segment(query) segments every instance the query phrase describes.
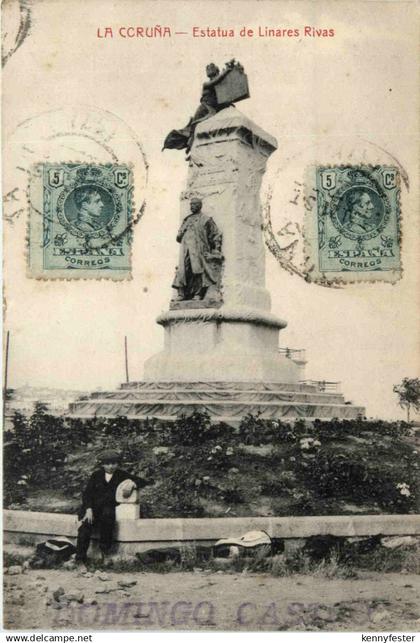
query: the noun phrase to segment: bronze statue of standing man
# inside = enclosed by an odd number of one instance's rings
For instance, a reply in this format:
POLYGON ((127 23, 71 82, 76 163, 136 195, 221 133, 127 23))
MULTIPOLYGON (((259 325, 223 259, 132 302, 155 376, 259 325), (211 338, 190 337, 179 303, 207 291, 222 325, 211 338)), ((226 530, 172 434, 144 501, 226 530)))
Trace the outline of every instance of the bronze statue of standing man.
POLYGON ((198 198, 192 198, 190 202, 191 213, 185 217, 180 227, 176 240, 181 244, 179 262, 174 281, 172 285, 178 292, 178 300, 201 300, 205 298, 209 290, 214 290, 219 287, 222 256, 221 251, 222 235, 213 219, 202 212, 202 201, 198 198))

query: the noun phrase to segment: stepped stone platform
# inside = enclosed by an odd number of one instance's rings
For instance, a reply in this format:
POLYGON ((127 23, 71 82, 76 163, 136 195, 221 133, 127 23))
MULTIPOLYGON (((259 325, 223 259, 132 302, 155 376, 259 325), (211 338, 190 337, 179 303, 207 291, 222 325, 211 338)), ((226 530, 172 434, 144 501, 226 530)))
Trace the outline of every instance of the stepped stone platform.
POLYGON ((182 414, 189 415, 196 410, 206 411, 214 421, 238 421, 248 414, 258 415, 264 419, 274 419, 291 420, 298 418, 307 419, 353 419, 365 414, 365 408, 345 402, 343 395, 337 392, 321 392, 317 386, 302 383, 292 384, 249 382, 152 382, 145 381, 123 384, 118 391, 93 393, 89 399, 72 403, 69 409, 71 415, 79 417, 123 417, 143 419, 153 417, 164 420, 174 420, 182 414))

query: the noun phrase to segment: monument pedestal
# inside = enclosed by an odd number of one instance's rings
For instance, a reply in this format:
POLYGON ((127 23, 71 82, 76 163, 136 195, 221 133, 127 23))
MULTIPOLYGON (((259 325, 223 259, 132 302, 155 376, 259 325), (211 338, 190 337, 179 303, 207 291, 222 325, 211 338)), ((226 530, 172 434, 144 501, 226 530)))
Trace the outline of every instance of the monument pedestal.
POLYGON ((268 314, 257 314, 253 309, 239 308, 224 307, 217 309, 171 311, 160 316, 157 321, 164 326, 165 332, 164 350, 147 361, 144 368, 144 381, 203 382, 252 382, 298 383, 300 374, 299 366, 278 353, 278 341, 279 329, 285 326, 285 323, 268 314))
POLYGON ((303 379, 302 364, 279 353, 279 332, 288 324, 271 313, 271 298, 265 287, 265 251, 262 230, 260 188, 268 157, 277 147, 276 140, 233 107, 229 107, 197 125, 190 156, 187 186, 181 197, 181 221, 187 216, 191 197, 198 197, 203 202, 203 213, 212 218, 223 235, 221 251, 223 258, 220 293, 200 301, 178 301, 156 321, 165 328, 164 350, 150 359, 144 365, 144 382, 125 384, 116 392, 93 394, 90 400, 71 404, 71 413, 81 416, 102 416, 155 417, 171 419, 199 408, 208 412, 216 420, 237 421, 251 412, 267 418, 330 417, 354 418, 365 409, 346 404, 341 394, 320 392, 316 387, 300 383, 303 379))
POLYGON ((199 197, 203 203, 203 211, 214 220, 223 236, 222 253, 224 257, 220 306, 204 308, 206 300, 198 302, 199 306, 194 310, 194 302, 176 302, 175 309, 161 315, 157 320, 165 329, 164 351, 145 362, 144 375, 146 381, 198 382, 202 381, 298 383, 300 370, 294 363, 278 353, 278 333, 287 324, 270 313, 270 294, 265 288, 265 254, 261 227, 262 223, 259 193, 267 159, 277 146, 277 141, 234 108, 230 107, 198 125, 191 151, 187 187, 181 196, 181 221, 187 215, 191 197, 199 197))

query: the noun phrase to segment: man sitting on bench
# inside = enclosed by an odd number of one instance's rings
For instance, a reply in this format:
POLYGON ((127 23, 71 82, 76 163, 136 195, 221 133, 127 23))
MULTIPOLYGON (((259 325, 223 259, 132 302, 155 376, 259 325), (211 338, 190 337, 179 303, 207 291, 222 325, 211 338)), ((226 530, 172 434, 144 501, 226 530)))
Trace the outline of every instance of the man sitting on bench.
POLYGON ((99 535, 99 545, 102 557, 102 562, 104 562, 111 549, 116 517, 116 494, 117 488, 124 480, 131 480, 133 484, 131 489, 127 486, 123 491, 123 497, 129 497, 135 487, 139 488, 150 482, 138 477, 119 468, 120 456, 116 451, 108 450, 102 454, 101 460, 102 467, 93 472, 82 495, 82 505, 78 513, 79 523, 76 551, 76 562, 86 564, 89 545, 93 528, 97 527, 99 535))

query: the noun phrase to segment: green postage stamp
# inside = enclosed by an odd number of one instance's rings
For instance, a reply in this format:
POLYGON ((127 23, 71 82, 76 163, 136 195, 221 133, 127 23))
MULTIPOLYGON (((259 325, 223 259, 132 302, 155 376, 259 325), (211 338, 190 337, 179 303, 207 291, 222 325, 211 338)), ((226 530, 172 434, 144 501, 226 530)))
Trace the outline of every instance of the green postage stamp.
POLYGON ((30 277, 49 279, 105 278, 119 280, 130 276, 131 263, 132 205, 133 180, 131 166, 124 164, 41 163, 33 167, 29 188, 30 205, 28 239, 28 268, 30 277))
POLYGON ((309 281, 336 281, 340 283, 364 281, 381 281, 396 282, 401 276, 400 243, 400 176, 397 168, 390 166, 321 166, 310 168, 307 185, 315 186, 307 212, 305 224, 306 268, 309 281))

